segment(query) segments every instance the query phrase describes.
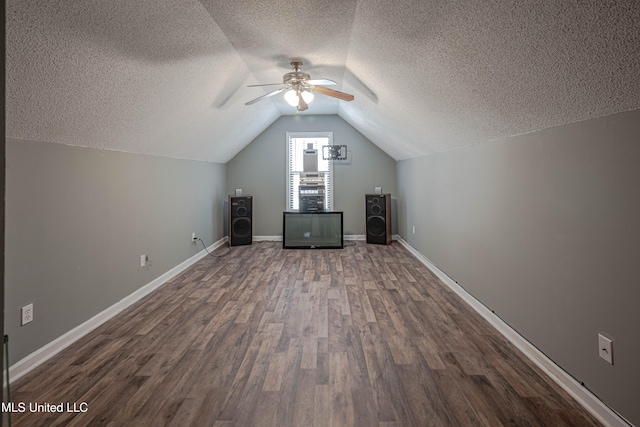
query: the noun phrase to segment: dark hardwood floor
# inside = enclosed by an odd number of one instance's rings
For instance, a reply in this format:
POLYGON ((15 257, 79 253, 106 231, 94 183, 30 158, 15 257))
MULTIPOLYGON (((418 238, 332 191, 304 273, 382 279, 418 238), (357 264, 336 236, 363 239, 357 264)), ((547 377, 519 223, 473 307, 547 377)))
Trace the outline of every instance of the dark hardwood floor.
POLYGON ((397 242, 389 246, 368 245, 360 241, 342 250, 283 250, 279 242, 257 242, 251 245, 220 249, 174 279, 12 385, 12 401, 27 404, 25 413, 12 413, 13 426, 148 426, 421 426, 598 426, 598 422, 528 360, 397 242), (86 412, 30 413, 29 403, 87 405, 86 412))

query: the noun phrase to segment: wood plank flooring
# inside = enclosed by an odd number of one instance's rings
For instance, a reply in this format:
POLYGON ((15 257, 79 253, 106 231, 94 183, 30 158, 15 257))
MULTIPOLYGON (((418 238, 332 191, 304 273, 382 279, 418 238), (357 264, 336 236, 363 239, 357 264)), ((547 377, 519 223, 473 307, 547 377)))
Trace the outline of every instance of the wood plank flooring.
POLYGON ((25 413, 12 413, 13 426, 241 426, 382 426, 598 426, 598 422, 519 352, 399 244, 370 246, 361 241, 342 250, 283 250, 279 242, 256 242, 252 245, 219 249, 167 284, 88 335, 12 386, 12 401, 27 404, 25 413), (38 403, 87 405, 86 412, 30 413, 29 403, 38 403))

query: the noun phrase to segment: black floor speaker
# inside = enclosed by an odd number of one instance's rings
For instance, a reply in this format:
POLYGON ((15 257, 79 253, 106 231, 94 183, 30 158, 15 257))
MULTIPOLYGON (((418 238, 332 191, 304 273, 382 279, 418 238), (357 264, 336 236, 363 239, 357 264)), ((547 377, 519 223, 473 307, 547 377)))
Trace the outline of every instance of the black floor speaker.
POLYGON ((390 244, 392 239, 391 220, 391 194, 365 194, 366 204, 366 242, 374 244, 382 244, 386 245, 390 244))
POLYGON ((238 196, 231 196, 230 194, 228 203, 229 207, 228 225, 229 224, 228 236, 230 246, 249 245, 252 243, 252 196, 248 195, 238 196))

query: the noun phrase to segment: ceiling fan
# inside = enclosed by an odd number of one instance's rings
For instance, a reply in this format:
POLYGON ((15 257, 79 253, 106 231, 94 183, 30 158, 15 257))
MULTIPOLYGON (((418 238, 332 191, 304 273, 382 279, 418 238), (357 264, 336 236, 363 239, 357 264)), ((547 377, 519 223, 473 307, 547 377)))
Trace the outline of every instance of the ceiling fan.
POLYGON ((308 109, 308 105, 314 97, 313 92, 315 92, 342 100, 347 101, 351 101, 355 98, 353 95, 325 87, 323 86, 338 84, 330 79, 311 79, 309 74, 301 71, 303 65, 301 61, 292 61, 291 65, 294 71, 284 74, 282 83, 250 85, 246 87, 275 86, 281 86, 280 88, 261 96, 246 103, 245 105, 250 105, 279 93, 285 92, 284 98, 291 106, 296 106, 298 112, 303 111, 308 109))

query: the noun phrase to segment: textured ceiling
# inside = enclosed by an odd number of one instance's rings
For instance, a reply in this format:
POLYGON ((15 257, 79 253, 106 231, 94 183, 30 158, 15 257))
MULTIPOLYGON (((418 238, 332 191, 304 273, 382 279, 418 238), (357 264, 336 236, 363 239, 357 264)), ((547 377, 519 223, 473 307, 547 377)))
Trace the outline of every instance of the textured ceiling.
POLYGON ((337 114, 394 158, 403 159, 625 111, 640 108, 640 1, 604 0, 501 0, 301 0, 294 2, 279 0, 111 0, 7 0, 7 133, 8 137, 199 160, 226 162, 282 114, 296 114, 278 95, 250 106, 243 105, 273 88, 247 88, 248 84, 280 82, 292 59, 302 59, 312 78, 331 78, 339 83, 338 89, 356 95, 351 104, 318 95, 305 114, 337 114))

